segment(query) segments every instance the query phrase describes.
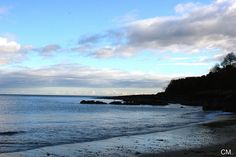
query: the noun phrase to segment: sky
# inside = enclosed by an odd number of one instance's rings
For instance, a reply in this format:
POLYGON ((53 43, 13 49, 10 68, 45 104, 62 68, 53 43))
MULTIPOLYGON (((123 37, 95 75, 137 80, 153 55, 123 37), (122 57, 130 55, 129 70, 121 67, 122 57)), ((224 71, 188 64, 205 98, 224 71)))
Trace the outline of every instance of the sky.
POLYGON ((235 52, 236 34, 236 0, 137 0, 122 0, 118 1, 104 0, 97 1, 93 0, 42 0, 38 1, 26 0, 5 0, 0 2, 0 94, 45 94, 68 95, 112 95, 157 93, 164 90, 170 80, 182 77, 203 75, 208 73, 210 68, 220 61, 228 52, 235 52))

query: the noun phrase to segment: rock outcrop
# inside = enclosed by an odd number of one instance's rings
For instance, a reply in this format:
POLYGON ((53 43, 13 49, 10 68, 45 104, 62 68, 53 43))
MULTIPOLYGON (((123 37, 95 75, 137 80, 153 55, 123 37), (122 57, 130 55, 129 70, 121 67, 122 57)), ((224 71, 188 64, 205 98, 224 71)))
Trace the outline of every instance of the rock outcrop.
POLYGON ((135 105, 145 104, 154 105, 166 105, 169 103, 177 103, 185 105, 198 106, 202 106, 204 110, 219 110, 231 112, 236 112, 236 67, 229 65, 215 72, 210 72, 209 74, 198 77, 188 77, 171 81, 164 92, 159 93, 151 95, 133 95, 110 97, 105 97, 111 99, 119 99, 124 101, 124 104, 135 105))
POLYGON ((83 100, 79 103, 82 104, 108 104, 106 103, 101 101, 87 100, 83 100))

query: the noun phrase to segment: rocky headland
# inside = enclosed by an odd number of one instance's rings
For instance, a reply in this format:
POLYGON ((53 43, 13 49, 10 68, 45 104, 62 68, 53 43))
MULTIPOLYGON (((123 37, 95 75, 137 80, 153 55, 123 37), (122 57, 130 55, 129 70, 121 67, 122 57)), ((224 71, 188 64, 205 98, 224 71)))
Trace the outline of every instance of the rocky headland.
MULTIPOLYGON (((120 101, 113 101, 108 104, 125 105, 167 105, 170 103, 178 103, 183 105, 198 106, 202 106, 204 110, 219 110, 231 112, 236 112, 236 68, 235 64, 236 62, 236 57, 233 53, 229 53, 220 64, 216 64, 210 71, 208 74, 202 76, 196 77, 189 77, 172 80, 166 88, 164 92, 156 93, 158 94, 136 95, 115 96, 105 97, 98 97, 100 98, 105 99, 122 100, 120 101)), ((101 101, 84 100, 79 103, 84 104, 107 104, 101 101)))
POLYGON ((189 77, 173 80, 168 85, 164 92, 159 93, 150 95, 132 95, 109 97, 102 97, 109 99, 118 99, 123 100, 125 104, 134 105, 142 104, 157 105, 166 105, 169 103, 179 103, 185 105, 198 106, 202 106, 204 110, 219 110, 231 112, 236 112, 236 67, 235 65, 236 61, 236 57, 233 53, 229 53, 224 59, 221 64, 222 65, 217 64, 217 65, 213 67, 209 73, 205 75, 197 77, 189 77))

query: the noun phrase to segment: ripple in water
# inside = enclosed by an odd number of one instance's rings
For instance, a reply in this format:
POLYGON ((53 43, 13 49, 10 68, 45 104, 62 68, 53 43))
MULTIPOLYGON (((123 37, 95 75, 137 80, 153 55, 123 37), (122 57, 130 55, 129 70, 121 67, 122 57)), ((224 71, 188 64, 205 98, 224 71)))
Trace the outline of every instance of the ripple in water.
POLYGON ((203 113, 199 107, 186 107, 182 108, 178 105, 160 106, 148 106, 104 105, 82 105, 78 103, 83 99, 87 99, 90 97, 72 97, 28 96, 0 96, 0 153, 18 151, 36 148, 46 146, 56 145, 70 143, 74 143, 104 139, 113 137, 148 133, 169 130, 195 123, 207 120, 209 113, 203 113))

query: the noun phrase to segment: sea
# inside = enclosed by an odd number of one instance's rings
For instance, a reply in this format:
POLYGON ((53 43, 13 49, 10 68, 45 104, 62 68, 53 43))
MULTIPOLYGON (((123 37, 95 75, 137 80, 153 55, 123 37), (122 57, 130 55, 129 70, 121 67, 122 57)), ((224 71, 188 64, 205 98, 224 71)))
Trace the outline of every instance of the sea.
MULTIPOLYGON (((92 141, 96 141, 115 137, 137 135, 167 131, 200 123, 213 119, 217 115, 222 114, 222 112, 203 112, 201 107, 183 106, 179 104, 170 104, 166 106, 136 105, 138 106, 122 105, 98 104, 80 104, 80 100, 94 100, 98 97, 88 96, 50 96, 28 95, 0 95, 0 153, 16 152, 49 146, 78 143, 92 141)), ((108 102, 113 100, 102 100, 108 102)))

